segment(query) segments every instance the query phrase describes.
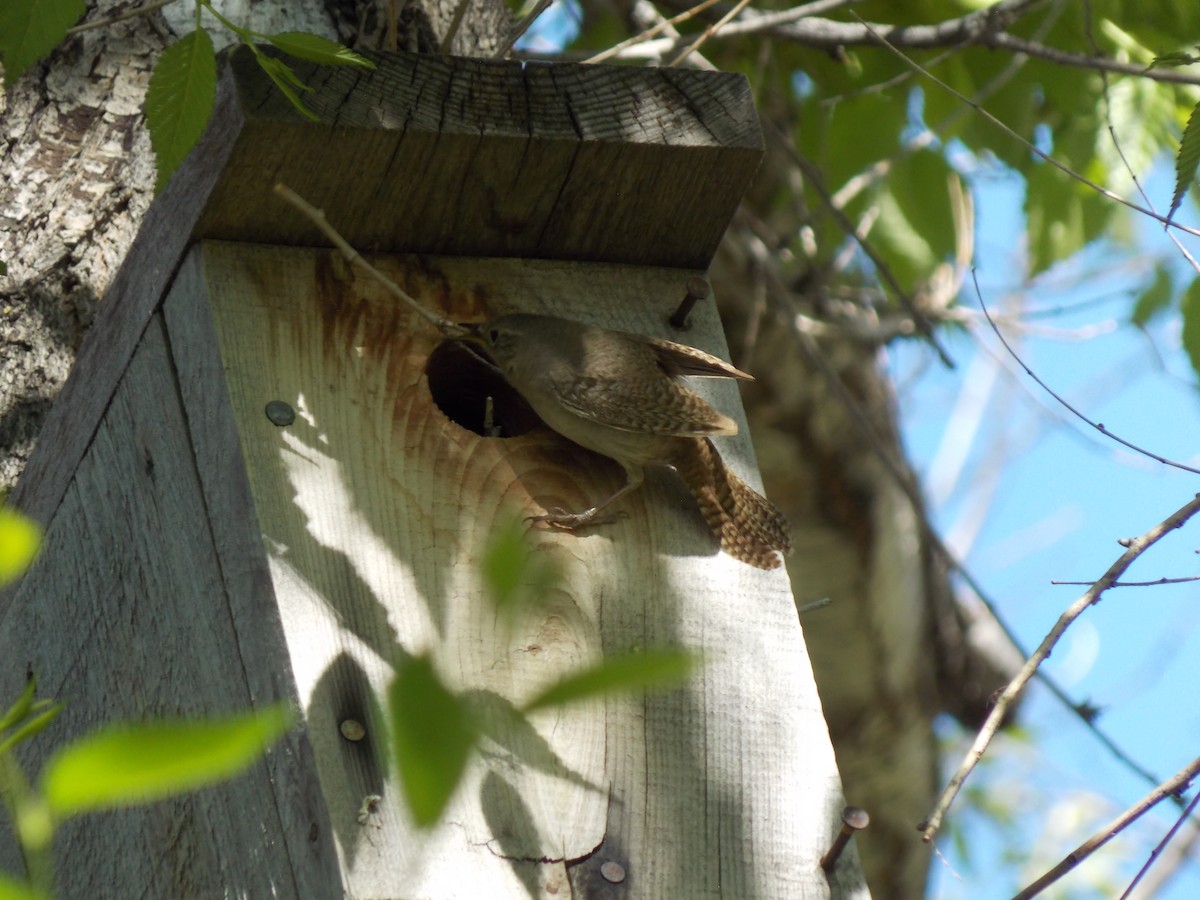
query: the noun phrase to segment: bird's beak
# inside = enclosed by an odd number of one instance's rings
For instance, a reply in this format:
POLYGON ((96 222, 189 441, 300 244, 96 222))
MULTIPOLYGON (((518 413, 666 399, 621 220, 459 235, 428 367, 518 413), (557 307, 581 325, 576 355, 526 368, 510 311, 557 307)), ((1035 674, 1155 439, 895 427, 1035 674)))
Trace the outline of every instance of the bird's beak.
POLYGON ((485 344, 482 332, 482 328, 485 323, 459 323, 459 326, 464 332, 460 339, 466 341, 482 346, 485 344))

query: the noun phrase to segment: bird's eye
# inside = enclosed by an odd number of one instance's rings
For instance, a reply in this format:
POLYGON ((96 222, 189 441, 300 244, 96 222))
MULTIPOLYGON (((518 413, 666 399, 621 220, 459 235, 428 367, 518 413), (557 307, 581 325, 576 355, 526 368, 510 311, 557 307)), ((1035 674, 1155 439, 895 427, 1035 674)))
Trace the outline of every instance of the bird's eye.
POLYGON ((498 328, 492 328, 487 331, 488 341, 493 344, 497 343, 499 341, 501 333, 498 328))

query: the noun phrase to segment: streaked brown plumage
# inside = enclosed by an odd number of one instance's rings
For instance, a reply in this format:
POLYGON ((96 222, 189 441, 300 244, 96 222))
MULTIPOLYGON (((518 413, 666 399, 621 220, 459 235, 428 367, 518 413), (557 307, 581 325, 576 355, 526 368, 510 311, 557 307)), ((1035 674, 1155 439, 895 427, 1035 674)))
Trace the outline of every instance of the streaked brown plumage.
POLYGON ((473 340, 483 346, 512 387, 518 391, 548 426, 576 443, 620 462, 628 475, 624 488, 582 513, 552 513, 535 518, 568 529, 594 522, 599 512, 642 483, 646 466, 667 465, 676 469, 692 491, 708 524, 728 554, 760 568, 776 568, 780 563, 777 553, 791 551, 788 523, 776 507, 729 471, 709 437, 736 434, 738 426, 678 379, 684 375, 750 379, 749 375, 702 351, 673 342, 595 327, 551 316, 515 314, 473 327, 473 340))

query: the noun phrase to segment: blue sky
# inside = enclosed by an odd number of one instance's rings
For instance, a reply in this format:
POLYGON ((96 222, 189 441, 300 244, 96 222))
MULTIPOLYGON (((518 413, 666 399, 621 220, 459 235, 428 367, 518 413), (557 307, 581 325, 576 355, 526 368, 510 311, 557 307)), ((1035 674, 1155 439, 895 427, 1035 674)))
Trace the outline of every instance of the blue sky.
MULTIPOLYGON (((1102 436, 1064 410, 1014 364, 984 323, 973 335, 947 335, 946 342, 958 365, 952 372, 930 362, 928 351, 914 342, 889 349, 890 364, 900 390, 901 420, 908 451, 934 503, 933 514, 943 533, 962 547, 968 567, 1029 650, 1036 646, 1060 614, 1085 588, 1051 585, 1052 580, 1090 580, 1099 577, 1123 551, 1116 540, 1140 534, 1186 503, 1200 488, 1200 477, 1138 456, 1102 436), (968 446, 958 478, 954 460, 968 446)), ((1195 377, 1179 343, 1179 317, 1170 314, 1153 323, 1149 337, 1124 324, 1149 271, 1148 254, 1177 254, 1155 226, 1138 229, 1140 249, 1096 246, 1030 288, 1013 278, 1023 271, 1021 180, 995 173, 975 181, 978 221, 976 266, 982 295, 994 313, 1022 292, 1026 308, 1081 307, 1034 323, 1062 330, 1062 337, 1005 330, 1021 357, 1040 377, 1088 416, 1127 439, 1170 458, 1196 466, 1200 439, 1195 377)), ((1196 756, 1200 723, 1193 685, 1200 681, 1200 636, 1195 628, 1198 584, 1112 590, 1070 629, 1045 667, 1074 698, 1104 707, 1099 725, 1145 768, 1166 779, 1196 756)), ((1004 742, 979 783, 1014 801, 1020 856, 1035 855, 1044 870, 1148 791, 1150 786, 1121 766, 1061 704, 1035 685, 1022 712, 1029 743, 1004 742), (1046 823, 1065 822, 1059 833, 1045 834, 1046 823)), ((1006 897, 1039 871, 1001 857, 1001 834, 978 815, 963 815, 969 861, 946 843, 947 869, 935 864, 938 897, 1006 897)), ((1104 896, 1089 885, 1093 877, 1123 888, 1176 815, 1169 804, 1144 818, 1140 842, 1117 840, 1061 883, 1064 897, 1104 896)), ((1130 568, 1127 581, 1198 575, 1199 521, 1164 539, 1130 568)), ((1176 877, 1163 898, 1200 897, 1200 866, 1176 877)), ((1170 199, 1168 160, 1150 181, 1151 196, 1160 205, 1170 199)), ((969 284, 960 302, 978 311, 975 289, 969 284)), ((956 766, 964 747, 961 736, 946 764, 956 766)), ((1192 277, 1181 263, 1181 283, 1192 277)))

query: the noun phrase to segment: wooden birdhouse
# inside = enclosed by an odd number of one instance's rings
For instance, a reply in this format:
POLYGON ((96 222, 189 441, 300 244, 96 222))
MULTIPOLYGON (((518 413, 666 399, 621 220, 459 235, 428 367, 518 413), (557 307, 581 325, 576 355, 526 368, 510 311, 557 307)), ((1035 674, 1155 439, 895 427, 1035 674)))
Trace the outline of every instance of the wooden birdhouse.
MULTIPOLYGON (((243 53, 232 54, 222 76, 217 110, 206 137, 149 210, 13 499, 47 529, 43 553, 24 579, 0 599, 0 696, 15 697, 28 670, 68 707, 54 727, 29 746, 36 759, 101 723, 237 711, 289 699, 303 723, 246 776, 160 804, 82 819, 64 828, 56 847, 61 895, 424 898, 612 897, 667 898, 849 896, 859 877, 851 855, 829 876, 817 864, 837 831, 843 798, 786 574, 753 568, 722 553, 690 495, 668 469, 622 500, 616 521, 573 532, 530 525, 531 553, 552 561, 564 577, 551 594, 513 622, 502 621, 485 595, 479 563, 497 529, 552 508, 581 509, 622 484, 622 468, 546 429, 490 371, 337 254, 314 225, 272 193, 282 181, 306 198, 385 274, 433 313, 457 322, 480 322, 508 312, 542 312, 727 353, 713 303, 699 303, 685 335, 668 325, 690 278, 703 275, 763 151, 747 81, 739 75, 688 70, 525 64, 403 54, 380 56, 375 72, 302 67, 320 123, 303 120, 243 53), (380 697, 398 659, 426 653, 447 686, 476 700, 485 738, 439 825, 417 829, 395 785, 380 697), (505 715, 559 677, 629 648, 665 646, 701 652, 705 661, 686 686, 529 714, 525 729, 506 730, 505 715), (488 404, 506 421, 503 438, 483 427, 488 404)), ((735 385, 722 381, 697 387, 743 430, 718 442, 731 470, 758 481, 735 385)), ((20 868, 10 838, 1 836, 0 868, 20 868)))

